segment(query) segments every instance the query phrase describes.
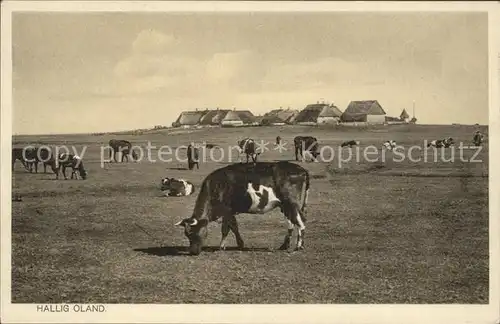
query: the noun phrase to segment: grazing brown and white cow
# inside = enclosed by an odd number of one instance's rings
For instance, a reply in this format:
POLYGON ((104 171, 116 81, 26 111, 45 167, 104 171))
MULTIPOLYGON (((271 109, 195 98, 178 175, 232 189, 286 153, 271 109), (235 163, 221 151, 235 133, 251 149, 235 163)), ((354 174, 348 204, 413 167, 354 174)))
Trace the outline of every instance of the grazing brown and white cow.
POLYGON ((238 146, 240 150, 240 154, 244 153, 246 156, 246 163, 250 162, 248 161, 250 157, 254 163, 257 162, 258 155, 262 153, 257 151, 257 145, 253 139, 249 138, 245 138, 237 142, 238 146))
POLYGON ((162 179, 161 184, 161 190, 165 196, 177 196, 175 197, 184 196, 188 196, 193 194, 195 190, 195 186, 190 182, 182 179, 169 178, 167 177, 162 179))
POLYGON ((67 180, 66 172, 66 168, 72 168, 71 179, 75 178, 78 179, 78 174, 83 181, 88 177, 88 173, 85 169, 81 158, 77 155, 70 154, 66 153, 62 153, 57 156, 56 160, 52 159, 49 163, 51 163, 52 168, 56 174, 56 179, 58 179, 60 170, 63 175, 65 180, 67 180))
POLYGON ((203 245, 208 233, 207 228, 208 223, 222 218, 220 250, 225 249, 225 241, 230 230, 235 234, 237 244, 240 249, 244 248, 244 242, 239 232, 237 221, 235 216, 239 214, 265 214, 278 207, 284 215, 287 223, 288 230, 283 243, 279 248, 286 251, 289 247, 294 227, 296 227, 298 232, 296 249, 302 249, 304 245, 304 234, 306 218, 306 207, 310 185, 310 177, 307 170, 296 164, 285 161, 278 162, 258 162, 254 164, 237 163, 215 170, 204 179, 191 217, 182 220, 175 224, 184 228, 184 232, 189 241, 189 253, 196 256, 201 253, 203 245))
POLYGON ((309 153, 312 158, 312 160, 317 161, 317 156, 319 155, 318 148, 319 148, 318 141, 316 137, 308 136, 295 136, 294 141, 295 157, 296 161, 299 161, 299 153, 304 160, 305 158, 305 153, 309 153))
POLYGON ((441 140, 433 140, 427 144, 427 147, 433 147, 440 148, 445 147, 443 148, 448 148, 454 144, 454 142, 453 138, 449 137, 441 140))
POLYGON ((358 146, 360 145, 360 141, 354 140, 348 140, 350 141, 346 141, 341 144, 341 147, 350 147, 358 145, 358 146))
POLYGON ((383 148, 388 149, 386 150, 392 151, 396 146, 397 145, 396 141, 392 140, 388 140, 383 143, 383 148))

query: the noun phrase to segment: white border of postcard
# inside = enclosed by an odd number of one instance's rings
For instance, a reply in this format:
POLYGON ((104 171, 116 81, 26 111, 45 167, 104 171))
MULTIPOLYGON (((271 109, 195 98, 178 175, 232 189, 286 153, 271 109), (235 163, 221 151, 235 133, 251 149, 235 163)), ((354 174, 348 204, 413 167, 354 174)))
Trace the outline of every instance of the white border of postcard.
MULTIPOLYGON (((489 116, 490 161, 498 161, 500 157, 500 127, 499 82, 499 49, 500 31, 498 2, 369 2, 257 2, 208 2, 133 1, 12 1, 1 3, 1 127, 1 225, 1 322, 6 323, 183 323, 374 323, 480 323, 491 324, 500 323, 500 302, 498 293, 500 272, 498 259, 500 226, 498 221, 500 202, 500 168, 494 167, 489 169, 490 207, 490 284, 489 305, 334 305, 322 304, 300 305, 210 305, 200 304, 182 305, 106 304, 106 312, 66 313, 41 313, 36 310, 37 304, 11 304, 11 176, 10 159, 12 127, 12 78, 11 15, 17 11, 32 11, 87 12, 96 11, 119 12, 125 11, 138 12, 158 12, 181 11, 191 12, 238 11, 293 11, 297 12, 318 11, 390 11, 394 12, 403 11, 476 11, 488 12, 489 22, 489 85, 490 91, 489 116)), ((490 162, 493 167, 497 164, 490 162)))

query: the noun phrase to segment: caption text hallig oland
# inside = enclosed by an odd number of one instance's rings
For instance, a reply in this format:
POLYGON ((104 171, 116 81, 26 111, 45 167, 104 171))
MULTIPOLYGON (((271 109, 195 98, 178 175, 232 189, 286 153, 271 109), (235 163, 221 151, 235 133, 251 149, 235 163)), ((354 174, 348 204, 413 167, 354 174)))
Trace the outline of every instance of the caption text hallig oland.
POLYGON ((97 312, 105 312, 106 310, 105 306, 101 304, 76 304, 72 305, 66 304, 43 304, 36 306, 37 312, 61 313, 74 312, 78 313, 97 312))

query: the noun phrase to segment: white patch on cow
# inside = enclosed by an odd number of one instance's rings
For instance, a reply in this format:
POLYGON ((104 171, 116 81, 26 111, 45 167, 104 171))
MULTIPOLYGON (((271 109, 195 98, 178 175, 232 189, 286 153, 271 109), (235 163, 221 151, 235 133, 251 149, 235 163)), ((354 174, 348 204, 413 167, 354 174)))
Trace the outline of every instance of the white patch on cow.
POLYGON ((430 146, 436 146, 437 142, 438 141, 434 140, 433 141, 432 140, 430 144, 432 145, 430 146))
POLYGON ((299 212, 298 211, 296 218, 297 216, 297 222, 299 226, 299 230, 303 230, 305 229, 305 225, 304 224, 301 216, 299 212))
POLYGON ((307 204, 309 195, 309 190, 311 189, 307 189, 305 192, 304 205, 307 204))
POLYGON ((285 218, 287 225, 288 230, 293 230, 294 226, 294 225, 291 221, 291 220, 285 217, 285 218))
POLYGON ((305 226, 303 222, 302 218, 299 212, 298 212, 296 216, 297 221, 298 225, 298 233, 297 244, 297 248, 302 248, 303 244, 303 236, 302 231, 305 230, 305 226))
POLYGON ((178 180, 181 181, 183 183, 184 187, 185 195, 188 196, 192 194, 193 190, 193 185, 182 179, 178 180))
POLYGON ((74 155, 74 159, 79 160, 81 159, 78 155, 74 155))
POLYGON ((281 202, 276 196, 272 188, 261 185, 259 185, 258 191, 255 190, 252 183, 248 183, 247 191, 252 201, 252 203, 248 211, 250 213, 266 213, 276 207, 276 202, 281 202), (266 190, 268 194, 268 202, 263 208, 259 208, 259 206, 261 199, 257 193, 263 195, 266 190))

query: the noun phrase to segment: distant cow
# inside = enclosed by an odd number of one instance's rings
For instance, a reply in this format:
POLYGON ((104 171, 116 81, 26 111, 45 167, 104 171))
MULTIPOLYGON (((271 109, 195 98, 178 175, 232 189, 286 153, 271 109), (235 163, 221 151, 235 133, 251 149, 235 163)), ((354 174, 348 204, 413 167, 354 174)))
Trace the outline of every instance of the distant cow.
POLYGON ((191 144, 189 144, 189 145, 187 148, 187 152, 188 166, 189 170, 192 170, 196 164, 197 169, 199 169, 199 150, 195 145, 191 144))
POLYGON ((453 145, 454 143, 453 138, 449 137, 441 140, 434 140, 428 143, 427 146, 427 147, 431 147, 442 148, 442 147, 447 148, 453 145))
POLYGON ((304 234, 306 218, 305 214, 310 185, 310 177, 308 171, 300 166, 293 163, 280 161, 282 162, 258 162, 254 164, 234 164, 215 170, 206 177, 202 183, 194 208, 192 216, 182 220, 175 224, 184 227, 184 232, 189 241, 189 253, 195 255, 200 254, 207 235, 207 224, 222 217, 222 236, 219 249, 224 250, 227 236, 230 230, 235 234, 237 244, 240 249, 244 248, 244 242, 239 232, 235 215, 243 213, 250 214, 265 214, 278 207, 280 208, 286 219, 288 230, 280 249, 285 250, 289 248, 294 225, 298 231, 296 249, 302 249, 304 245, 304 234))
POLYGON ((480 131, 476 131, 473 136, 473 142, 474 146, 481 146, 484 138, 484 136, 480 131))
POLYGON ((318 150, 319 148, 318 141, 316 137, 308 136, 295 136, 294 141, 295 157, 296 161, 299 161, 298 155, 299 157, 299 153, 304 160, 305 158, 305 153, 308 152, 312 157, 314 161, 317 161, 317 157, 319 154, 318 150))
POLYGON ((121 154, 121 162, 123 162, 125 158, 129 162, 129 154, 133 155, 132 156, 132 160, 136 161, 137 160, 137 156, 136 151, 132 150, 132 146, 131 142, 124 140, 111 139, 108 143, 109 147, 111 148, 109 157, 109 161, 111 162, 113 157, 113 159, 116 163, 117 161, 116 155, 119 151, 121 154))
POLYGON ((19 160, 25 168, 27 170, 29 169, 28 165, 26 161, 26 154, 24 150, 24 148, 13 148, 12 151, 12 170, 14 170, 14 167, 17 160, 19 160))
POLYGON ((348 140, 350 141, 346 141, 341 144, 341 147, 349 147, 351 148, 353 146, 359 146, 360 142, 361 141, 352 140, 348 140))
POLYGON ((391 151, 396 147, 397 143, 393 140, 388 140, 383 143, 383 148, 384 148, 391 151))
POLYGON ((46 173, 47 166, 52 166, 51 159, 52 161, 52 152, 49 148, 45 147, 36 147, 34 148, 30 148, 27 152, 27 162, 30 172, 33 172, 33 168, 36 174, 38 171, 38 164, 42 162, 44 169, 44 173, 46 173))
POLYGON ((256 164, 258 155, 260 155, 260 153, 262 153, 257 151, 257 145, 253 139, 249 138, 245 138, 237 142, 238 146, 240 150, 240 154, 243 153, 246 155, 246 163, 250 162, 248 161, 250 157, 255 164, 256 164))
POLYGON ((84 167, 82 160, 79 156, 65 153, 61 153, 61 154, 50 161, 53 166, 53 169, 56 174, 56 179, 60 178, 59 177, 59 171, 61 171, 63 175, 65 180, 67 180, 66 172, 66 168, 72 168, 71 179, 75 178, 78 179, 78 174, 84 180, 87 178, 88 174, 84 167))
POLYGON ((280 136, 277 136, 276 139, 276 143, 274 144, 279 145, 281 144, 281 140, 282 140, 280 136))
POLYGON ((175 197, 183 196, 187 196, 192 195, 195 191, 195 186, 190 182, 182 179, 169 178, 167 177, 162 179, 161 184, 161 190, 165 196, 177 196, 175 197))

